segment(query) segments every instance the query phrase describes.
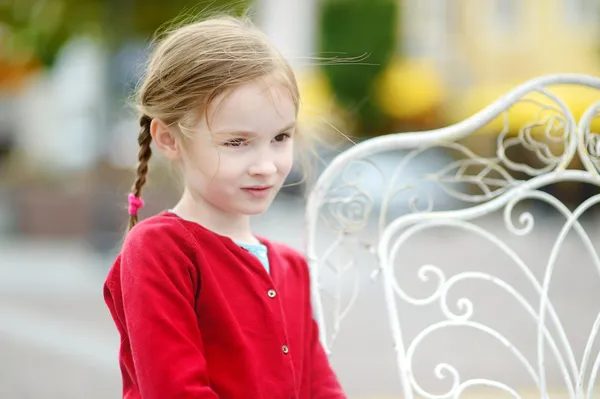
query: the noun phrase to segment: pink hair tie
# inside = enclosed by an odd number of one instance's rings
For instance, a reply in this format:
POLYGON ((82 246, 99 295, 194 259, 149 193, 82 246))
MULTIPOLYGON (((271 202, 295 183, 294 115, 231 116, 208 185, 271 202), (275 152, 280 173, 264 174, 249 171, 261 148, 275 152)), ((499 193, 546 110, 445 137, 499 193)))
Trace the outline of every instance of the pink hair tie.
POLYGON ((129 207, 128 211, 129 215, 137 215, 139 209, 143 207, 144 206, 144 202, 140 197, 136 196, 132 193, 131 192, 128 196, 129 207))

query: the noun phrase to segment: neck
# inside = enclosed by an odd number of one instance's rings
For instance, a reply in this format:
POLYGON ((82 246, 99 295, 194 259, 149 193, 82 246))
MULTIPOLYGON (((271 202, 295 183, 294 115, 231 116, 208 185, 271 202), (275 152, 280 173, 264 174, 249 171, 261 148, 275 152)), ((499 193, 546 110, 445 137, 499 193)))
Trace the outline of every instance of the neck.
POLYGON ((184 219, 197 223, 210 230, 220 235, 228 237, 237 242, 248 243, 258 243, 257 239, 252 232, 249 215, 245 215, 228 213, 205 201, 202 197, 194 195, 186 189, 183 194, 179 202, 173 207, 173 211, 184 219))

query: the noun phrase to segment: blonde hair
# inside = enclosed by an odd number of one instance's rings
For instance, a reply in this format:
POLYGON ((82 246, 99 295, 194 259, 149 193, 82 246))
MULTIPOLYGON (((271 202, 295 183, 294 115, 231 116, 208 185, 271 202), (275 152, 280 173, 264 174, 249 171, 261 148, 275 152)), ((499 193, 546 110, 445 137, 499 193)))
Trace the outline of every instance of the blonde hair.
MULTIPOLYGON (((137 174, 131 189, 133 196, 140 198, 147 179, 148 164, 152 154, 150 126, 153 119, 159 119, 170 125, 177 124, 183 132, 187 131, 198 119, 202 111, 206 116, 208 106, 216 96, 239 85, 267 75, 275 75, 290 92, 298 111, 300 98, 298 86, 295 75, 290 65, 262 32, 255 28, 248 18, 237 18, 224 16, 207 19, 185 25, 169 32, 157 43, 135 97, 136 107, 141 114, 139 121, 141 127, 138 137, 139 148, 137 174)), ((137 212, 130 212, 128 231, 138 222, 137 212)))

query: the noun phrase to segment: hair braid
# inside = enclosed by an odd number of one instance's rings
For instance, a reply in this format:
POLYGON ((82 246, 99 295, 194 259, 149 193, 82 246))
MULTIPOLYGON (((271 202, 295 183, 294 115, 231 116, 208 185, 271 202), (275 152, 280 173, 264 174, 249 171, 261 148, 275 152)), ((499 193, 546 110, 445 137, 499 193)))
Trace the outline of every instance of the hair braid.
MULTIPOLYGON (((140 118, 140 126, 141 128, 138 137, 139 150, 138 153, 138 163, 136 177, 131 189, 131 193, 137 198, 141 198, 143 184, 144 185, 147 180, 148 164, 152 154, 151 146, 152 138, 150 131, 150 127, 152 118, 144 114, 140 118)), ((129 215, 129 220, 128 231, 132 229, 137 224, 138 220, 137 212, 129 215)))

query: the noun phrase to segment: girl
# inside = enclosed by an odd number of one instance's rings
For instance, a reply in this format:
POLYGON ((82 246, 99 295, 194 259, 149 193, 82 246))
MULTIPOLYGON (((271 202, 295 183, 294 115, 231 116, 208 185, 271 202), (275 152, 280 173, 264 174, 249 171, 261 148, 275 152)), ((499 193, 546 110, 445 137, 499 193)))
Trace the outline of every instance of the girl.
POLYGON ((103 295, 121 337, 119 361, 123 380, 123 397, 150 399, 308 399, 345 398, 318 339, 318 330, 311 311, 309 279, 306 260, 292 249, 253 235, 248 217, 266 211, 292 168, 294 145, 303 138, 296 128, 299 100, 298 88, 291 66, 248 21, 220 17, 191 24, 171 32, 157 45, 136 98, 141 113, 137 175, 129 199, 129 229, 123 247, 106 279, 103 295), (174 207, 137 224, 137 211, 143 204, 141 196, 151 154, 151 143, 181 170, 184 183, 183 195, 174 207))

